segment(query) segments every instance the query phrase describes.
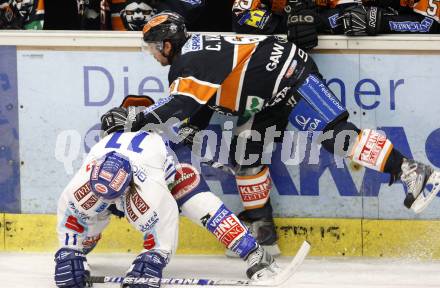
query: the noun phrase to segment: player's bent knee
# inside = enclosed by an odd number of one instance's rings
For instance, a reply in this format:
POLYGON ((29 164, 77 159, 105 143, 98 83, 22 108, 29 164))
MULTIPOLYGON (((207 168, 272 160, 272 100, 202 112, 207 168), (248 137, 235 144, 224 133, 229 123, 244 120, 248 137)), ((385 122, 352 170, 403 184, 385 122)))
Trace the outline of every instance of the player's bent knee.
POLYGON ((219 210, 223 203, 218 197, 211 192, 200 192, 187 199, 181 206, 182 215, 188 218, 193 222, 201 226, 206 226, 206 221, 219 210))
POLYGON ((269 199, 272 182, 270 175, 268 166, 261 165, 257 167, 245 167, 243 166, 239 167, 236 177, 237 186, 243 205, 246 210, 259 208, 264 207, 268 200, 269 199))
POLYGON ((186 202, 191 198, 199 193, 209 191, 209 187, 203 177, 195 167, 187 163, 182 163, 177 165, 176 164, 176 169, 175 180, 173 185, 170 190, 173 196, 177 203, 179 208, 186 202))

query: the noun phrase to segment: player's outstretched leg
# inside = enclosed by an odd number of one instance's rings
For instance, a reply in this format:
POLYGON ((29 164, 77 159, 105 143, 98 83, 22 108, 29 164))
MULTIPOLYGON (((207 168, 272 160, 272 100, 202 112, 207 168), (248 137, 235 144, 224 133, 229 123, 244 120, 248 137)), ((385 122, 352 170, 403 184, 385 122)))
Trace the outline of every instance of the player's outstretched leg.
POLYGON ((383 134, 376 130, 370 129, 359 130, 354 124, 346 121, 340 121, 334 125, 334 137, 328 138, 322 142, 323 146, 330 152, 347 156, 354 162, 371 169, 390 174, 390 184, 400 179, 408 191, 404 201, 404 205, 418 214, 425 209, 432 201, 440 190, 440 172, 436 171, 429 165, 410 159, 404 157, 398 150, 394 148, 390 140, 383 134), (343 137, 341 143, 337 141, 339 133, 348 131, 354 131, 357 137, 351 137, 349 138, 343 137))
POLYGON ((240 221, 236 215, 229 210, 217 196, 210 192, 202 192, 193 195, 180 206, 183 215, 187 217, 194 222, 204 227, 210 232, 228 249, 247 262, 248 266, 246 273, 247 277, 254 280, 266 279, 277 275, 281 270, 276 263, 273 257, 262 247, 250 233, 246 226, 240 221))

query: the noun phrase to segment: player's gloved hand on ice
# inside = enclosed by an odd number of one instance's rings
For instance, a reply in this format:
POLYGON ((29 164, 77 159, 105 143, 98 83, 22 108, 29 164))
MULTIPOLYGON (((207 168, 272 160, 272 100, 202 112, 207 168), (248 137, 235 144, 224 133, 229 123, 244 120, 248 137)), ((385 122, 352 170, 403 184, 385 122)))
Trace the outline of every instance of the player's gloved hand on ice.
POLYGON ((344 29, 344 34, 350 36, 373 36, 379 34, 383 30, 382 28, 384 9, 373 6, 355 5, 349 7, 344 10, 342 17, 344 29))
POLYGON ((54 279, 57 287, 80 288, 85 287, 87 278, 90 277, 90 273, 88 269, 87 261, 85 255, 79 251, 68 248, 61 248, 56 252, 54 261, 56 262, 55 269, 54 279))
POLYGON ((127 119, 128 115, 127 109, 122 107, 116 107, 111 109, 107 112, 101 116, 101 130, 108 135, 114 132, 119 131, 123 131, 126 124, 127 119))
POLYGON ((309 50, 318 45, 318 19, 315 5, 313 0, 288 0, 287 4, 284 8, 287 16, 287 38, 289 41, 294 43, 301 48, 307 50, 309 50))
POLYGON ((139 254, 137 257, 136 257, 126 275, 128 277, 133 277, 140 278, 138 277, 147 278, 152 278, 148 284, 123 284, 122 287, 151 288, 156 288, 160 287, 160 280, 162 277, 162 271, 168 262, 167 257, 161 253, 150 251, 139 254))

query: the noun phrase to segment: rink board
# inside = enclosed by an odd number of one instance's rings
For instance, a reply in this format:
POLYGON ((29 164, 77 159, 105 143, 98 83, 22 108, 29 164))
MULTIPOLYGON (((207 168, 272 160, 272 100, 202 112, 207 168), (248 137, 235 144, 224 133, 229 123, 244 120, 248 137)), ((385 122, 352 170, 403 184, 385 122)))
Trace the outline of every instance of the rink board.
MULTIPOLYGON (((275 218, 279 239, 279 244, 283 255, 293 255, 305 239, 312 245, 311 256, 356 256, 429 259, 440 259, 440 221, 414 220, 379 220, 345 219, 291 218, 275 218)), ((26 214, 0 214, 0 219, 4 219, 5 224, 1 226, 0 235, 0 243, 2 251, 45 252, 55 251, 58 246, 56 235, 56 215, 26 214)), ((99 253, 129 252, 136 253, 141 250, 143 241, 142 234, 134 230, 125 219, 113 218, 110 224, 104 232, 102 239, 95 251, 99 253)), ((178 254, 192 254, 219 255, 224 253, 223 247, 212 235, 183 217, 180 223, 179 243, 178 254)))
MULTIPOLYGON (((56 214, 57 199, 97 139, 98 118, 110 108, 118 105, 126 94, 146 94, 157 100, 168 95, 167 68, 159 65, 155 60, 139 51, 129 50, 125 51, 72 49, 36 49, 18 47, 17 51, 7 50, 16 57, 14 69, 2 69, 0 91, 6 87, 10 97, 0 97, 0 107, 12 107, 6 116, 4 109, 0 111, 0 194, 0 211, 5 213, 56 214), (50 113, 41 113, 47 109, 50 102, 50 113)), ((320 50, 313 56, 332 91, 346 106, 351 115, 349 120, 362 128, 377 128, 383 131, 392 142, 405 155, 440 168, 440 131, 435 116, 440 114, 440 102, 437 71, 440 66, 440 51, 371 51, 342 49, 338 50, 320 50)), ((291 151, 278 144, 270 167, 273 186, 271 200, 275 217, 288 218, 412 219, 439 220, 440 196, 421 214, 416 216, 402 205, 405 193, 400 184, 388 186, 389 177, 372 170, 361 169, 322 150, 318 159, 306 159, 298 165, 290 162, 291 151)), ((212 192, 221 198, 229 209, 237 213, 243 209, 233 177, 220 171, 202 167, 202 172, 212 192)), ((208 128, 216 133, 218 146, 225 143, 222 133, 224 117, 215 117, 208 128)), ((213 146, 214 157, 218 156, 220 150, 213 146)), ((289 130, 296 131, 290 124, 289 130)))

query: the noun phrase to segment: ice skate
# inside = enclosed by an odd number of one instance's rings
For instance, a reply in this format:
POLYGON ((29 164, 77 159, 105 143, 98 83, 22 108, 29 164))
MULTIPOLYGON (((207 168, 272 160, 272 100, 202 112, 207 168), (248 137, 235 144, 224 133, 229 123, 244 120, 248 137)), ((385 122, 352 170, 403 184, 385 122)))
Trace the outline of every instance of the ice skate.
POLYGON ((434 171, 432 167, 413 160, 404 159, 401 168, 402 170, 400 178, 403 183, 407 188, 407 194, 403 205, 417 213, 422 212, 435 198, 440 189, 440 174, 438 171, 434 171))
MULTIPOLYGON (((272 256, 277 256, 281 254, 279 247, 277 243, 277 236, 274 222, 272 218, 264 218, 254 221, 250 221, 244 217, 243 218, 243 212, 238 216, 241 221, 247 226, 251 235, 255 237, 258 243, 272 256)), ((235 253, 228 249, 227 249, 225 253, 227 257, 238 257, 235 253)))
POLYGON ((248 255, 246 259, 248 266, 246 273, 247 277, 252 280, 262 280, 270 278, 275 276, 281 272, 281 268, 277 264, 274 259, 262 246, 258 245, 256 249, 248 255))

